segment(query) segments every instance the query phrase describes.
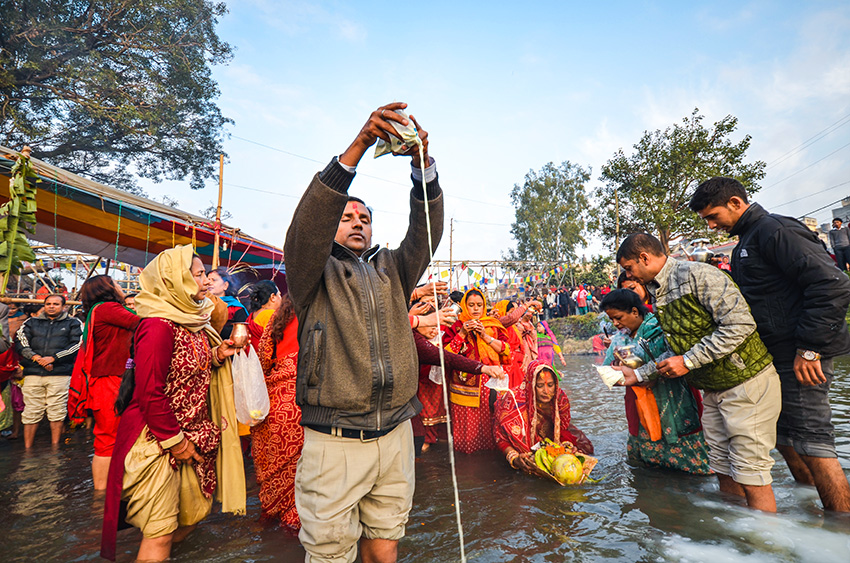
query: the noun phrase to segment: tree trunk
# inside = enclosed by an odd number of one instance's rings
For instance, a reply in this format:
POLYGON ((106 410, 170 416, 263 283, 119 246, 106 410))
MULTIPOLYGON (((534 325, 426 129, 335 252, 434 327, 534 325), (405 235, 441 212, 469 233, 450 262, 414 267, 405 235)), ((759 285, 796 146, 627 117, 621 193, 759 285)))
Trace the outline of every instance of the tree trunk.
POLYGON ((670 252, 669 246, 670 234, 670 229, 663 228, 659 228, 658 232, 660 241, 662 246, 667 254, 671 253, 670 252))

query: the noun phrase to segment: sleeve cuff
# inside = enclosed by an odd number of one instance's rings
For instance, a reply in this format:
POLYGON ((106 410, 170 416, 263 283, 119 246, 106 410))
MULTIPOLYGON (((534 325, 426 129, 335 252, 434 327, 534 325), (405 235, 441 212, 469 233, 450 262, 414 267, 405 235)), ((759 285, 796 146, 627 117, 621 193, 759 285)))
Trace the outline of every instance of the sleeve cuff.
MULTIPOLYGON (((683 359, 687 360, 689 362, 693 365, 693 368, 689 368, 690 371, 700 368, 702 364, 694 355, 688 352, 683 355, 683 359)), ((686 363, 686 367, 688 367, 687 365, 686 363)))
POLYGON ((334 157, 330 163, 319 174, 319 178, 325 185, 342 194, 347 194, 350 185, 354 177, 355 173, 348 170, 344 165, 339 162, 338 157, 334 157))
MULTIPOLYGON (((424 172, 424 178, 426 183, 432 182, 437 176, 436 166, 434 158, 429 156, 429 163, 424 172)), ((411 172, 413 180, 420 183, 423 177, 423 173, 421 168, 414 166, 411 161, 411 172)))
POLYGON ((181 429, 178 434, 166 440, 160 441, 158 442, 162 449, 168 449, 177 445, 181 443, 185 436, 181 429))

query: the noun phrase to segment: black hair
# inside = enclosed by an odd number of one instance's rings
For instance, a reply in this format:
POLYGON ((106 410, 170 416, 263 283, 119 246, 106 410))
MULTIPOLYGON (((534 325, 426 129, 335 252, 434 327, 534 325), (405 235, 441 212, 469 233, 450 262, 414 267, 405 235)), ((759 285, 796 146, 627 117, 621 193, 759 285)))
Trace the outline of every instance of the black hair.
POLYGON ((616 259, 618 263, 622 260, 632 260, 637 261, 643 252, 657 256, 665 256, 666 253, 660 241, 655 237, 646 233, 636 233, 628 236, 620 246, 617 252, 616 259))
POLYGON ((486 298, 485 300, 483 293, 478 288, 473 288, 468 291, 466 295, 476 294, 480 296, 486 303, 486 298))
POLYGON ((373 209, 366 204, 363 200, 355 196, 348 195, 347 203, 352 202, 356 202, 361 204, 369 211, 370 219, 373 215, 373 209))
POLYGON ((464 294, 464 293, 458 290, 454 290, 456 291, 452 291, 449 295, 449 298, 455 303, 460 303, 463 298, 464 294))
POLYGON ((723 206, 734 196, 739 197, 746 204, 748 200, 746 189, 739 181, 733 178, 723 177, 715 177, 704 181, 698 186, 689 203, 689 208, 695 212, 699 212, 709 207, 723 206))
POLYGON ((67 301, 65 296, 63 294, 59 293, 52 293, 47 296, 44 299, 43 303, 46 304, 47 299, 53 298, 55 297, 60 299, 62 303, 63 307, 65 305, 67 301))
POLYGON ((259 310, 268 303, 271 297, 279 293, 279 289, 273 281, 269 280, 260 280, 251 286, 249 306, 250 313, 253 313, 259 310))
POLYGON ((214 272, 218 274, 224 282, 228 283, 228 287, 225 291, 225 296, 230 296, 235 297, 237 293, 236 283, 232 275, 228 271, 227 267, 218 267, 211 271, 210 274, 214 272))
POLYGON ((604 312, 610 309, 615 309, 621 311, 630 312, 633 308, 638 310, 641 317, 645 317, 650 312, 646 305, 642 303, 640 297, 633 291, 626 289, 616 289, 608 293, 602 300, 598 308, 604 312))

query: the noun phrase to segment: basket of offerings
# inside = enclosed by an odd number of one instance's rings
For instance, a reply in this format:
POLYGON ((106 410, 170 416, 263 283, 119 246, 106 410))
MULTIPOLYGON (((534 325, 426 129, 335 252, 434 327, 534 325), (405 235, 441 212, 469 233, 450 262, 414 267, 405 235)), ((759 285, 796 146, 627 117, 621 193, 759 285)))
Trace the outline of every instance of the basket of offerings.
POLYGON ((534 465, 533 474, 555 482, 562 486, 581 484, 588 480, 593 481, 589 476, 594 467, 598 463, 598 459, 582 452, 569 442, 559 444, 547 439, 532 446, 534 465))

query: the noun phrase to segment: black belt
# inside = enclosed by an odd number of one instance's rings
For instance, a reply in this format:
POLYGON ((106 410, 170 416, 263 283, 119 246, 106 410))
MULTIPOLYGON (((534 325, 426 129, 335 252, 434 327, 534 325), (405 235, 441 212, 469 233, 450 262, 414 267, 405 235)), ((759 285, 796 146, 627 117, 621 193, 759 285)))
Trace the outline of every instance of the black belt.
POLYGON ((360 430, 316 425, 306 425, 306 427, 318 432, 329 435, 352 439, 357 439, 364 441, 375 440, 391 432, 396 427, 376 431, 366 430, 360 430))

